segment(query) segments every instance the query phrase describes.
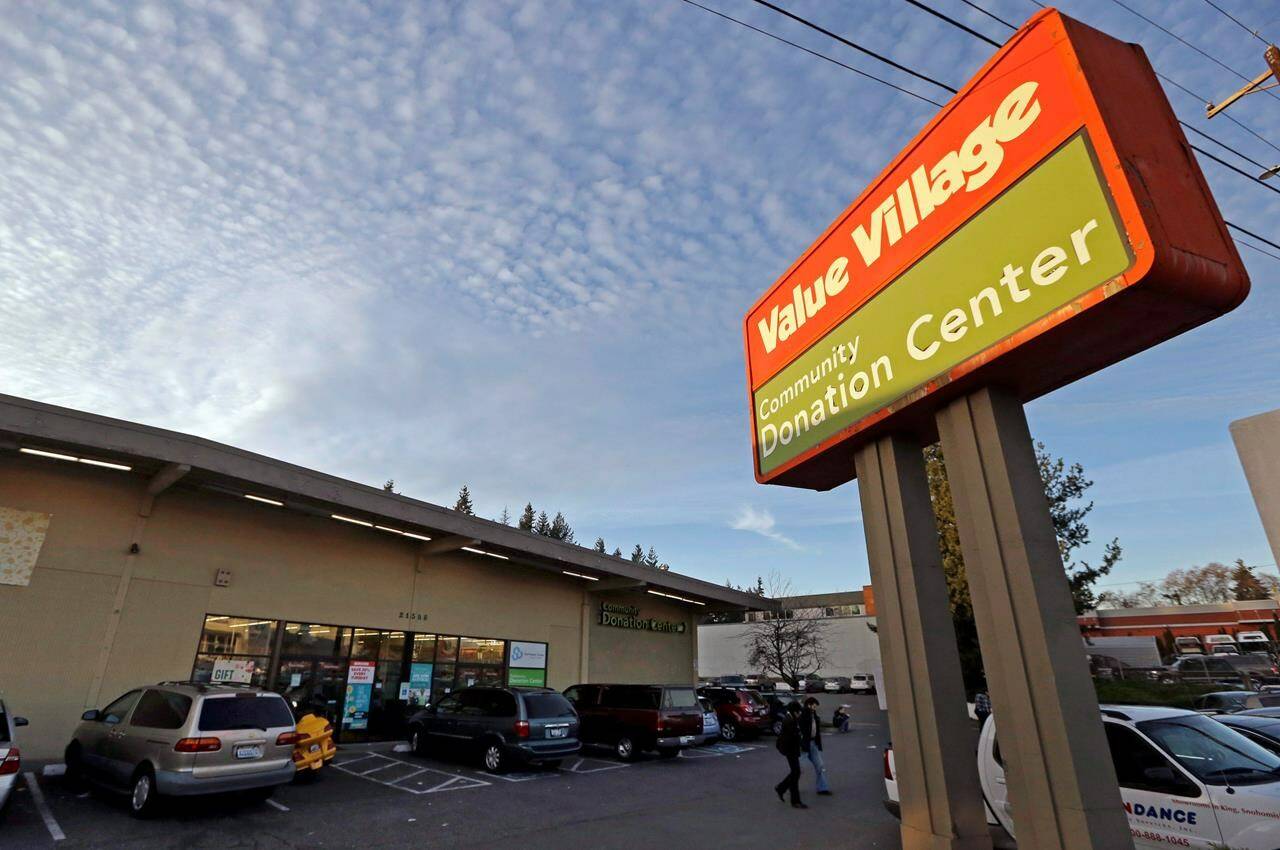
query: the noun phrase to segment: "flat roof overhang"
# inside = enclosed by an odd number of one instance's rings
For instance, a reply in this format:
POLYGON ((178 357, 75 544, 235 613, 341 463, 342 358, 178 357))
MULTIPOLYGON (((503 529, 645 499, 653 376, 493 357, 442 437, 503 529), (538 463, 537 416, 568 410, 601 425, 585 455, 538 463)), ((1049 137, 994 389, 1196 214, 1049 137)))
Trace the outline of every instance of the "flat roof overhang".
POLYGON ((17 452, 24 448, 130 466, 131 473, 150 477, 152 483, 199 487, 242 499, 249 495, 280 502, 284 509, 329 518, 340 516, 367 526, 369 534, 405 534, 431 538, 429 542, 408 537, 426 553, 462 550, 520 565, 564 574, 593 591, 626 590, 647 591, 674 601, 694 603, 698 611, 764 610, 770 600, 674 572, 657 570, 619 558, 487 520, 198 437, 6 395, 0 394, 0 451, 17 452))

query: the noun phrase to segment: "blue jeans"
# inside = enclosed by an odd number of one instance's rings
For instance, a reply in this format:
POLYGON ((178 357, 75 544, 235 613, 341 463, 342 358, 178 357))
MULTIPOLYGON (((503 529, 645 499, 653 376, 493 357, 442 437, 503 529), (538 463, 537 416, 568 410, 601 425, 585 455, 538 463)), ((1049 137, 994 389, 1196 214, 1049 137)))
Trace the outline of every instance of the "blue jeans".
POLYGON ((822 751, 818 748, 816 744, 811 743, 807 751, 807 756, 815 768, 816 776, 816 791, 821 792, 829 790, 825 770, 822 751))

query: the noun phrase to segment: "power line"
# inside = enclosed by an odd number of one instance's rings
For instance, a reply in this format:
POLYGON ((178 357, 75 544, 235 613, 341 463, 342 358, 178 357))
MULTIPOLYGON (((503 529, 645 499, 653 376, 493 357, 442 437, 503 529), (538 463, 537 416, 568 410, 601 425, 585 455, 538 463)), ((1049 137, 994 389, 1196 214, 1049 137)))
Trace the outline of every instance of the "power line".
POLYGON ((1239 237, 1235 237, 1234 241, 1238 244, 1251 249, 1266 256, 1280 261, 1280 254, 1273 253, 1257 246, 1239 237))
POLYGON ((916 71, 833 32, 817 24, 772 3, 767 0, 753 0, 758 4, 770 9, 803 25, 910 75, 935 85, 953 94, 957 93, 958 90, 929 76, 916 71))
MULTIPOLYGON (((1228 113, 1224 111, 1221 115, 1278 152, 1280 152, 1280 147, 1256 131, 1241 122, 1228 113)), ((1209 104, 1209 100, 1167 76, 1157 71, 1157 77, 1198 100, 1203 104, 1209 104)))
POLYGON ((1261 36, 1257 30, 1251 29, 1212 0, 1203 0, 1210 6, 1264 44, 1269 46, 1267 40, 1261 36))
POLYGON ((973 36, 982 40, 995 47, 1001 47, 1000 43, 931 7, 917 0, 904 0, 909 4, 926 12, 964 31, 973 36))
POLYGON ((960 0, 966 5, 1011 29, 1018 29, 1015 25, 994 14, 970 0, 960 0))
POLYGON ((1183 128, 1191 131, 1213 143, 1218 145, 1261 169, 1265 171, 1272 168, 1257 161, 1213 137, 1199 129, 1179 119, 1179 123, 1183 128))
POLYGON ((1239 168, 1211 153, 1193 144, 1189 144, 1192 149, 1231 170, 1255 182, 1271 191, 1280 194, 1280 189, 1239 168))
POLYGON ((760 28, 691 0, 681 0, 683 2, 782 43, 872 80, 890 88, 941 108, 943 104, 850 65, 786 39, 760 28))
MULTIPOLYGON (((1140 18, 1229 72, 1247 82, 1253 82, 1250 78, 1183 38, 1128 5, 1121 0, 1112 0, 1112 2, 1140 18)), ((1269 95, 1276 99, 1276 94, 1267 89, 1269 95)))
POLYGON ((1236 230, 1252 238, 1262 242, 1275 249, 1280 251, 1280 245, 1273 241, 1250 231, 1230 221, 1223 221, 1227 226, 1236 230))

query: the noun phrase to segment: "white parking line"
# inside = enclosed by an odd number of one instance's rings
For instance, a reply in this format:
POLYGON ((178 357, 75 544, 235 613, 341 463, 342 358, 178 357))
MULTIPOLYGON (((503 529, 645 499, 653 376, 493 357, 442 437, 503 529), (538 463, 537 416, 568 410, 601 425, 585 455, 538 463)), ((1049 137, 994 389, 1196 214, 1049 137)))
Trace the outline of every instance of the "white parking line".
POLYGON ((24 777, 36 806, 46 827, 54 841, 64 840, 66 836, 61 829, 48 806, 34 773, 30 771, 24 773, 24 777))
POLYGON ((289 807, 286 806, 272 799, 265 800, 268 805, 269 805, 281 811, 286 812, 290 811, 289 807))

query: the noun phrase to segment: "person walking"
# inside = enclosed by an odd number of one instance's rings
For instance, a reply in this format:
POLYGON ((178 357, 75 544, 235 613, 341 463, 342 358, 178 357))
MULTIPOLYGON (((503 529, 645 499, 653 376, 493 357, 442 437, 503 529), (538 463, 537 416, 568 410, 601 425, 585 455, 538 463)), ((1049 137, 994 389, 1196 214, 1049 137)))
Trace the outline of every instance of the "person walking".
POLYGON ((979 724, 981 730, 985 725, 987 719, 992 713, 992 708, 989 696, 985 691, 979 691, 974 698, 974 712, 979 724))
POLYGON ((821 725, 819 714, 820 704, 816 697, 808 697, 805 701, 800 721, 802 736, 802 750, 814 766, 816 775, 816 790, 818 795, 825 796, 831 795, 826 776, 822 750, 821 725))
POLYGON ((799 789, 801 744, 802 735, 799 724, 802 709, 799 703, 793 702, 788 705, 782 723, 782 728, 776 742, 777 749, 787 760, 789 773, 774 789, 780 800, 785 802, 785 793, 789 791, 791 807, 801 809, 809 808, 801 801, 799 789))

